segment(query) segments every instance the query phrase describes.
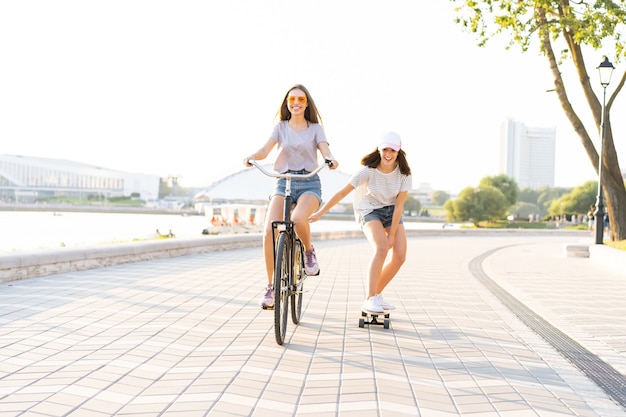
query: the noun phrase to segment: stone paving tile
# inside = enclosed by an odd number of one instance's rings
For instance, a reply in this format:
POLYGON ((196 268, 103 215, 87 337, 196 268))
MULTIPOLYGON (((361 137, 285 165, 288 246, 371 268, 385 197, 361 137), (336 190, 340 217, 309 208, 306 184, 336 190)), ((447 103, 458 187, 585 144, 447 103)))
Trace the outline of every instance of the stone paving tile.
POLYGON ((504 248, 502 253, 487 260, 485 269, 497 279, 497 283, 506 289, 524 303, 571 337, 593 352, 604 358, 622 373, 626 375, 626 320, 615 320, 619 317, 626 317, 626 271, 618 271, 608 265, 604 267, 585 258, 568 258, 563 256, 563 246, 546 243, 534 243, 504 248))
MULTIPOLYGON (((482 416, 622 416, 626 413, 544 341, 527 328, 472 276, 467 267, 469 260, 493 248, 509 246, 486 259, 487 270, 515 294, 577 333, 602 339, 604 352, 623 360, 623 341, 605 322, 624 310, 621 295, 584 282, 584 275, 598 270, 587 262, 562 257, 563 239, 464 237, 411 237, 407 262, 384 295, 399 308, 391 314, 391 328, 358 328, 359 308, 365 296, 365 276, 371 250, 364 239, 316 242, 323 273, 306 281, 303 320, 297 327, 290 322, 285 346, 275 344, 272 311, 262 311, 257 304, 265 282, 261 249, 252 248, 150 261, 13 282, 0 286, 0 417, 25 415, 196 416, 482 416), (573 271, 579 272, 582 292, 608 298, 608 306, 603 311, 566 283, 573 271)), ((608 274, 601 274, 607 285, 619 286, 619 280, 608 274)))

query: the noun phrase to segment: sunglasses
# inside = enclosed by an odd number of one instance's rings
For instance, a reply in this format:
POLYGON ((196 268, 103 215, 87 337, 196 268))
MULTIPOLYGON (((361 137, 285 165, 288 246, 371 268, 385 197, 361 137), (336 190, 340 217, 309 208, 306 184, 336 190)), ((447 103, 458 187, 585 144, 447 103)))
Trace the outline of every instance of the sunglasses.
POLYGON ((305 104, 307 103, 307 99, 306 96, 289 96, 288 95, 287 100, 289 104, 294 104, 296 101, 301 104, 305 104))

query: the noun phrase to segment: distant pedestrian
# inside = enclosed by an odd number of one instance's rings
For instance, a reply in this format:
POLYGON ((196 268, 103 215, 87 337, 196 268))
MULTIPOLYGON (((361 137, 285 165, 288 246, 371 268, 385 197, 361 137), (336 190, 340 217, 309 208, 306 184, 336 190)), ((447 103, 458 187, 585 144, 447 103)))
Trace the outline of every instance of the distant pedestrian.
POLYGON ((589 230, 593 230, 594 228, 595 212, 596 208, 595 205, 591 204, 589 210, 587 214, 588 220, 588 228, 589 230))
POLYGON ((411 171, 404 152, 401 148, 401 138, 396 132, 388 132, 382 138, 377 148, 362 158, 361 163, 364 167, 350 178, 348 184, 337 193, 317 211, 309 217, 310 222, 315 222, 351 192, 356 189, 353 204, 356 218, 374 251, 368 267, 368 295, 361 309, 374 313, 381 313, 387 310, 392 310, 396 307, 383 299, 382 292, 395 276, 406 259, 407 239, 402 217, 405 200, 412 185, 411 171), (389 250, 393 255, 386 261, 389 250))

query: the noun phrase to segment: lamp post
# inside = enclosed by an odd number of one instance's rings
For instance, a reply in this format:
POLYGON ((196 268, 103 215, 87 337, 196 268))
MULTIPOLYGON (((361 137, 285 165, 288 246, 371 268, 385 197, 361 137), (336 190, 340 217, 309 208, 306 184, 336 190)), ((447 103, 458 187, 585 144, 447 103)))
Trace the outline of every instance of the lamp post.
POLYGON ((605 134, 605 121, 606 89, 610 82, 614 66, 605 55, 604 59, 597 68, 599 73, 600 81, 603 88, 603 97, 601 117, 600 142, 600 150, 598 168, 598 186, 595 216, 595 244, 603 244, 604 220, 604 206, 602 192, 603 157, 605 134))

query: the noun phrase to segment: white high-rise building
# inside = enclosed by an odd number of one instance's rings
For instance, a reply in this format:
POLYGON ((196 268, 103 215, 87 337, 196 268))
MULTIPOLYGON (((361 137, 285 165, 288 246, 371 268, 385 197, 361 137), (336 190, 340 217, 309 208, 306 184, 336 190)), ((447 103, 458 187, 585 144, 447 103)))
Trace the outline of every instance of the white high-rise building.
POLYGON ((529 127, 522 123, 509 119, 502 125, 500 171, 515 180, 520 189, 528 188, 535 189, 545 186, 553 188, 555 180, 555 162, 556 128, 547 128, 529 127))

